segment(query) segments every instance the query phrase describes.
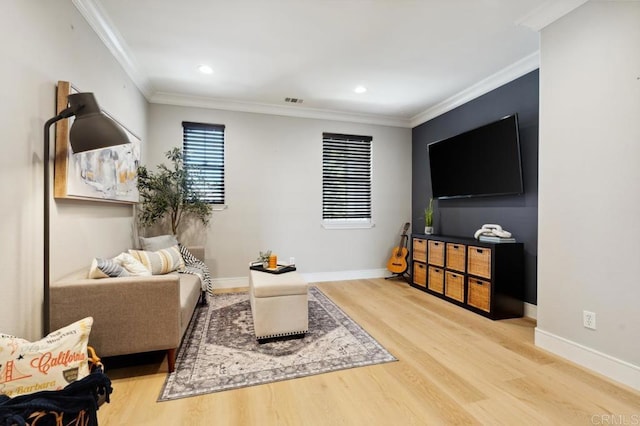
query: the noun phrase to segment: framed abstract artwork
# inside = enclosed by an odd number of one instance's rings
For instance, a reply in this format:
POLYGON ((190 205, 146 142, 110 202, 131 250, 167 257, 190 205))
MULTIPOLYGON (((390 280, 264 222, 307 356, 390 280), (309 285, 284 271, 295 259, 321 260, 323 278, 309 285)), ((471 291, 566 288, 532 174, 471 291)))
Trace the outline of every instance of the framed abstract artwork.
MULTIPOLYGON (((74 154, 69 143, 69 130, 73 121, 73 117, 56 122, 55 160, 54 173, 54 197, 58 199, 74 199, 133 204, 139 202, 139 194, 137 188, 137 170, 140 160, 141 140, 124 126, 103 110, 103 112, 121 126, 129 138, 130 143, 101 149, 74 154)), ((57 114, 68 106, 67 100, 68 94, 80 92, 71 83, 59 80, 57 90, 57 114)))

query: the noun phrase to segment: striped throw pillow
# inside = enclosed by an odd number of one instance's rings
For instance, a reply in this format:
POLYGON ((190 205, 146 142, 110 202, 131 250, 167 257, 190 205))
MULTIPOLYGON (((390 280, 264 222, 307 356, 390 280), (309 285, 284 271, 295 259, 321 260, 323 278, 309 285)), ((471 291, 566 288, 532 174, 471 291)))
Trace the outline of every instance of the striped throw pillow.
POLYGON ((152 275, 160 275, 175 271, 184 270, 185 264, 180 252, 178 245, 157 251, 129 250, 129 252, 133 257, 139 261, 150 271, 152 275))
POLYGON ((90 267, 89 278, 98 279, 96 278, 119 277, 125 277, 130 275, 126 269, 118 263, 112 259, 94 258, 90 267))

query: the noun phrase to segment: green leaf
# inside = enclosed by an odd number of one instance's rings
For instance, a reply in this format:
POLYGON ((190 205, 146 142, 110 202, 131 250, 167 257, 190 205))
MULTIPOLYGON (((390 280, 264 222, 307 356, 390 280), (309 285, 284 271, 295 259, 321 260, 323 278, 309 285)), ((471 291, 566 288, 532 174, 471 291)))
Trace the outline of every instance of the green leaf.
POLYGON ((206 226, 209 222, 212 211, 212 206, 201 200, 199 193, 194 190, 193 181, 198 177, 198 171, 194 169, 185 169, 182 150, 178 148, 173 148, 165 153, 166 158, 172 162, 169 166, 162 164, 158 165, 156 172, 149 171, 147 167, 142 165, 137 168, 138 182, 138 188, 140 195, 140 210, 138 214, 139 223, 144 227, 148 227, 165 218, 169 219, 172 233, 176 234, 182 219, 186 216, 192 216, 198 219, 206 226))

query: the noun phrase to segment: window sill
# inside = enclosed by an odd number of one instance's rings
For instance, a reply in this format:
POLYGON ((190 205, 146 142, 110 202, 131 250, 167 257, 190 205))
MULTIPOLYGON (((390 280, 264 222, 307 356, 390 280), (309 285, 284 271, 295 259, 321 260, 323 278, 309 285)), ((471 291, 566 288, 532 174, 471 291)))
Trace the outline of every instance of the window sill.
POLYGON ((332 230, 343 229, 369 229, 374 227, 376 225, 370 220, 323 220, 321 224, 323 228, 332 230))

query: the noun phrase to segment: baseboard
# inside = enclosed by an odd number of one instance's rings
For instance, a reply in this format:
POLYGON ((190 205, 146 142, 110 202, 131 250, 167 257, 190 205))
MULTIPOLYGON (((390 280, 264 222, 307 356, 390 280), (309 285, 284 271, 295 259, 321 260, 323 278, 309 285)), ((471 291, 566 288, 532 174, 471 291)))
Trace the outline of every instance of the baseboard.
POLYGON ((217 278, 212 279, 213 287, 215 289, 221 289, 240 288, 249 286, 249 280, 248 275, 244 277, 217 278))
POLYGON ((338 281, 360 279, 383 278, 392 274, 385 269, 373 269, 369 270, 361 270, 341 271, 327 272, 305 273, 301 274, 308 283, 334 281, 338 281))
POLYGON ((537 319, 537 305, 532 304, 525 302, 524 305, 524 316, 530 318, 538 320, 537 319))
MULTIPOLYGON (((373 269, 371 270, 361 270, 345 271, 327 272, 305 273, 301 273, 302 277, 309 283, 350 280, 359 279, 382 278, 392 275, 385 269, 373 269)), ((223 289, 249 287, 248 275, 244 277, 216 278, 212 280, 214 289, 223 289)))
MULTIPOLYGON (((370 270, 364 270, 342 271, 330 272, 300 273, 308 283, 334 281, 338 281, 358 279, 384 278, 392 275, 385 269, 372 269, 370 270)), ((228 278, 221 278, 213 279, 213 286, 217 289, 244 288, 249 286, 248 277, 232 277, 228 278)), ((525 302, 524 307, 524 316, 537 320, 537 306, 525 302)))
POLYGON ((540 329, 538 326, 535 330, 535 345, 575 363, 585 367, 603 375, 611 379, 640 391, 640 367, 625 361, 616 358, 580 344, 540 329))

